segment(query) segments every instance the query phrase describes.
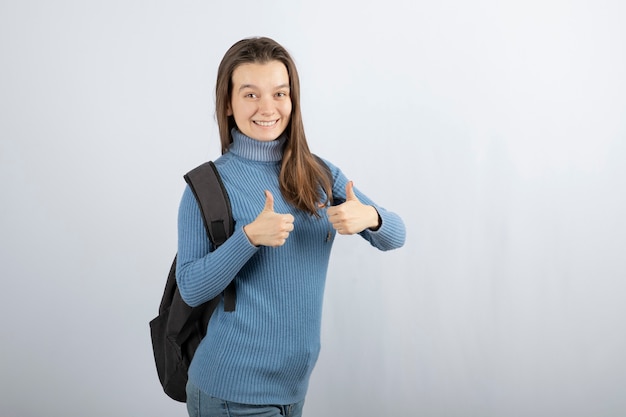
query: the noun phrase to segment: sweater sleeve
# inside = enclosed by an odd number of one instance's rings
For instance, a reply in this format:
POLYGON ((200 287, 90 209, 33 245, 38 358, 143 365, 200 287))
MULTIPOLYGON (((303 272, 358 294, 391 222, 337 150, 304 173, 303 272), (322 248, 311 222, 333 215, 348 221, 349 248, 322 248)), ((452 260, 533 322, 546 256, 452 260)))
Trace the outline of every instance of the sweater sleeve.
POLYGON ((220 247, 214 250, 210 241, 207 236, 199 206, 190 188, 187 185, 181 200, 178 216, 178 248, 176 272, 177 283, 182 299, 190 306, 197 306, 219 295, 235 277, 239 271, 259 249, 250 243, 241 226, 236 226, 233 235, 226 240, 220 247))
MULTIPOLYGON (((355 186, 353 190, 361 203, 373 206, 378 212, 381 222, 381 226, 376 231, 367 229, 358 234, 365 239, 373 246, 383 251, 393 250, 401 247, 405 244, 406 232, 404 222, 398 214, 387 210, 383 207, 377 204, 355 186)), ((325 161, 331 170, 334 179, 333 192, 333 200, 345 201, 346 197, 346 186, 349 180, 342 171, 331 163, 325 161)))

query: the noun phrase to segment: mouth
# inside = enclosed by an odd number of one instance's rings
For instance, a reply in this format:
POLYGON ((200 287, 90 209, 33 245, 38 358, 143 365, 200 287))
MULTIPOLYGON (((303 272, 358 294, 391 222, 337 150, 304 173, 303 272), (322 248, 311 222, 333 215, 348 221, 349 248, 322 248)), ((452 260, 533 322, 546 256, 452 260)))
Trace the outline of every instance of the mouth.
POLYGON ((253 123, 261 127, 271 127, 277 124, 278 122, 278 120, 274 120, 270 121, 253 121, 253 123))

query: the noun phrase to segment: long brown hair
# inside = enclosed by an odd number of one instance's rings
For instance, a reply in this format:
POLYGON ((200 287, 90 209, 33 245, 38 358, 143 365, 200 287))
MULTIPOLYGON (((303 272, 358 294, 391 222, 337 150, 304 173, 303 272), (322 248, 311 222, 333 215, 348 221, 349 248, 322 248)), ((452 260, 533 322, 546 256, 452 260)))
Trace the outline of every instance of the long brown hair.
POLYGON ((216 86, 216 114, 220 135, 222 153, 226 153, 233 140, 231 130, 236 126, 234 116, 228 116, 228 108, 231 101, 232 87, 232 74, 239 65, 246 63, 265 63, 276 60, 285 64, 289 77, 292 108, 289 124, 286 129, 287 139, 283 153, 282 165, 279 179, 280 189, 285 199, 295 207, 316 216, 320 205, 332 201, 332 185, 324 169, 310 152, 305 135, 300 106, 300 89, 298 73, 294 62, 287 50, 275 41, 266 37, 255 37, 241 40, 233 45, 226 53, 219 65, 216 86))

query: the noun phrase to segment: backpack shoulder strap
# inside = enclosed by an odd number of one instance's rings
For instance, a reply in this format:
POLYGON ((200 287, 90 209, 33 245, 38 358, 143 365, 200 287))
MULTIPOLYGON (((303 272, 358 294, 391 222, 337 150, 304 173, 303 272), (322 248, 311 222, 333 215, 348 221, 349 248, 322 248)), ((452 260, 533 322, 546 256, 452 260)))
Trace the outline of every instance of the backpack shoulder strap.
MULTIPOLYGON (((193 193, 198 203, 201 212, 208 237, 216 248, 223 244, 227 238, 231 236, 234 231, 234 222, 229 197, 213 161, 209 161, 191 170, 184 177, 186 181, 193 193)), ((233 280, 229 285, 224 292, 224 307, 225 311, 234 311, 236 300, 235 286, 233 280)))
POLYGON ((213 162, 209 161, 188 172, 184 177, 198 202, 202 215, 207 234, 216 248, 220 246, 234 231, 230 201, 227 193, 215 166, 213 162))

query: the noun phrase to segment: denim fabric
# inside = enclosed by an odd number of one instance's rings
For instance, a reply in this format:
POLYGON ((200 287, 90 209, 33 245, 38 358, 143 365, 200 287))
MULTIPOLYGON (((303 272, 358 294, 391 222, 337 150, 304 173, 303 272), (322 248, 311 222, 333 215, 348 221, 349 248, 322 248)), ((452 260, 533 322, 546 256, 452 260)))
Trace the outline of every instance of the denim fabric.
POLYGON ((301 417, 304 403, 304 400, 297 403, 285 405, 253 405, 243 404, 227 401, 212 397, 204 393, 192 383, 188 382, 186 389, 187 395, 187 409, 190 417, 301 417))

